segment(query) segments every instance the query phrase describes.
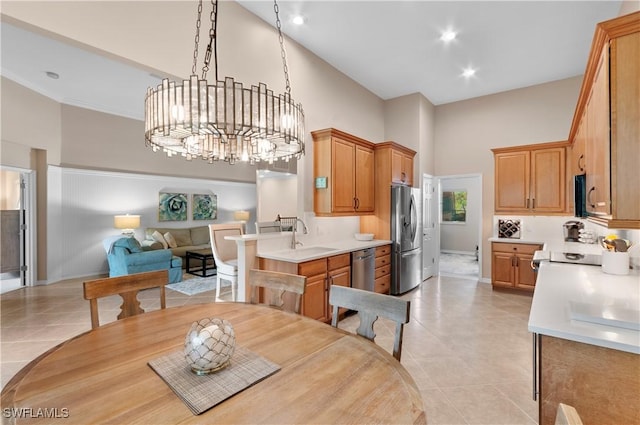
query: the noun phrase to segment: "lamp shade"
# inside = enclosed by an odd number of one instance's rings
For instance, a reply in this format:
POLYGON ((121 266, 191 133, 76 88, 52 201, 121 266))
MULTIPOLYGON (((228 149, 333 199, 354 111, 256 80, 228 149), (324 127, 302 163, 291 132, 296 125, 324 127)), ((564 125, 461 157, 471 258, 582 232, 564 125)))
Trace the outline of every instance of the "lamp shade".
POLYGON ((115 215, 114 218, 114 227, 118 229, 135 229, 140 227, 140 215, 115 215))
POLYGON ((250 217, 250 215, 249 211, 240 210, 234 212, 234 219, 237 221, 248 221, 250 217))

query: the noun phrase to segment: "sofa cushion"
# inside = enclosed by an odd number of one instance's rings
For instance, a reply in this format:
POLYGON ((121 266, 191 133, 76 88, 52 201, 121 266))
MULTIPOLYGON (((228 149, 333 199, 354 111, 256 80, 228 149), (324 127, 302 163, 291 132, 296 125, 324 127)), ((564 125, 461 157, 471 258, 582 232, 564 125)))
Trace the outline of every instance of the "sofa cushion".
POLYGON ((167 243, 170 249, 171 248, 175 248, 178 246, 176 241, 172 234, 170 232, 166 232, 163 236, 167 243))
POLYGON ((178 247, 183 246, 188 246, 193 245, 191 238, 190 229, 186 228, 187 229, 171 229, 170 232, 174 238, 176 243, 178 247))
POLYGON ((168 248, 168 244, 161 233, 160 232, 156 230, 151 235, 154 240, 161 243, 162 244, 164 249, 166 249, 168 248))
POLYGON ((210 239, 209 230, 208 226, 200 226, 198 227, 191 228, 191 239, 193 245, 200 245, 209 244, 210 239))
POLYGON ((141 246, 138 240, 132 237, 124 237, 118 240, 112 245, 115 247, 119 247, 127 249, 129 253, 138 253, 143 251, 141 246))

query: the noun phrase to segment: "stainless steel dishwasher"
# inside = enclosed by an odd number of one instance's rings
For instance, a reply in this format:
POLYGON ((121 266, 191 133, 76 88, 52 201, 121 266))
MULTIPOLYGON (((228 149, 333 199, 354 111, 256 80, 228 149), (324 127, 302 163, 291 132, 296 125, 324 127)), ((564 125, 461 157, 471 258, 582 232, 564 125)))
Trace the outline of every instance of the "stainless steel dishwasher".
POLYGON ((351 257, 351 286, 355 288, 374 292, 375 259, 375 248, 368 248, 352 252, 351 257))

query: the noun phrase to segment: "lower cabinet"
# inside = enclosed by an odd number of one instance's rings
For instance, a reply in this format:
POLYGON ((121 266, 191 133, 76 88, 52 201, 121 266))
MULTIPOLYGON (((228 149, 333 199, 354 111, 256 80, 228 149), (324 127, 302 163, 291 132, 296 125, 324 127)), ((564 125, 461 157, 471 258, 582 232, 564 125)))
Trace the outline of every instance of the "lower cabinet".
MULTIPOLYGON (((350 263, 351 259, 349 253, 328 257, 328 290, 328 295, 330 294, 331 288, 334 285, 349 287, 351 286, 351 270, 350 263)), ((333 306, 328 305, 329 311, 328 313, 330 321, 333 318, 333 306)), ((338 314, 342 315, 348 310, 344 308, 339 308, 338 314)))
POLYGON ((542 245, 536 244, 505 243, 501 242, 492 242, 492 285, 496 287, 520 289, 524 290, 533 291, 535 284, 536 276, 535 272, 531 266, 534 252, 542 249, 542 245))
POLYGON ((390 255, 391 251, 391 245, 376 247, 375 258, 375 274, 374 291, 383 294, 389 294, 390 289, 391 267, 391 259, 390 255))
POLYGON ((636 354, 549 336, 540 335, 540 376, 539 425, 554 425, 558 404, 562 402, 573 406, 578 412, 585 424, 638 424, 640 417, 640 356, 636 354))
POLYGON ((302 301, 301 312, 304 316, 321 321, 329 321, 328 303, 327 282, 327 258, 314 260, 298 264, 298 269, 297 274, 302 275, 307 277, 307 281, 305 293, 302 301))
POLYGON ((266 270, 277 271, 302 275, 307 277, 306 289, 302 300, 301 313, 305 316, 317 320, 327 322, 331 321, 331 310, 329 304, 329 292, 331 285, 351 286, 350 252, 334 256, 308 261, 300 264, 283 261, 260 258, 260 268, 266 270))

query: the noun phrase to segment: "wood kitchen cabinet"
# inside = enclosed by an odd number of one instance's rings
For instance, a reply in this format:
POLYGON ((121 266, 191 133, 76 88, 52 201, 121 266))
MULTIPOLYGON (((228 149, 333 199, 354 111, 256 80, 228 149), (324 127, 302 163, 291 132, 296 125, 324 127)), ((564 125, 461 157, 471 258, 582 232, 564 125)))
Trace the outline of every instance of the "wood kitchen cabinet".
POLYGON ((390 289, 391 271, 391 245, 378 246, 375 251, 374 288, 375 292, 383 294, 389 294, 390 289))
MULTIPOLYGON (((331 286, 335 285, 349 287, 351 286, 351 260, 350 253, 342 254, 336 256, 328 257, 327 261, 328 263, 328 297, 330 294, 331 286)), ((333 315, 332 313, 333 307, 328 304, 328 314, 330 321, 333 315)), ((338 315, 342 315, 348 310, 344 308, 339 308, 338 315)))
MULTIPOLYGON (((409 186, 413 186, 413 154, 391 147, 391 159, 392 183, 405 184, 409 186)), ((385 149, 382 147, 377 148, 380 153, 380 149, 385 149)))
POLYGON ((360 221, 360 230, 364 233, 373 233, 377 239, 390 239, 391 225, 391 185, 401 183, 410 186, 413 182, 413 158, 417 152, 394 142, 383 142, 375 145, 375 216, 361 216, 360 221))
POLYGON ((579 152, 580 146, 584 142, 585 169, 587 184, 587 211, 591 220, 611 228, 635 229, 640 228, 640 174, 638 170, 638 160, 640 153, 640 63, 637 59, 640 55, 640 11, 597 24, 585 75, 570 132, 569 138, 574 150, 579 152))
POLYGON ((567 212, 566 197, 567 180, 566 167, 566 152, 567 142, 554 142, 550 143, 493 149, 495 166, 495 213, 542 214, 563 214, 567 212))
POLYGON ((541 245, 537 244, 505 243, 501 242, 492 242, 492 283, 493 287, 511 288, 531 291, 535 288, 536 275, 531 265, 535 251, 543 249, 541 245))
MULTIPOLYGON (((260 269, 303 275, 307 277, 307 283, 301 306, 301 314, 312 319, 327 322, 331 321, 331 312, 329 304, 329 291, 331 285, 351 286, 350 252, 300 263, 260 258, 259 265, 260 269)), ((293 298, 289 300, 285 298, 287 305, 293 302, 293 298)))
POLYGON ((301 306, 301 314, 307 317, 325 322, 329 320, 328 305, 327 282, 327 259, 319 259, 298 264, 297 274, 302 275, 307 277, 307 283, 301 306))
POLYGON ((349 215, 370 214, 374 212, 375 207, 374 186, 374 144, 354 136, 335 129, 326 129, 312 132, 314 143, 314 175, 315 179, 314 200, 314 210, 317 216, 349 215))
POLYGON ((539 425, 554 425, 557 407, 560 402, 568 404, 576 408, 585 425, 594 424, 632 424, 640 421, 640 404, 637 399, 640 394, 640 365, 637 354, 539 334, 539 388, 540 392, 539 409, 539 425))

